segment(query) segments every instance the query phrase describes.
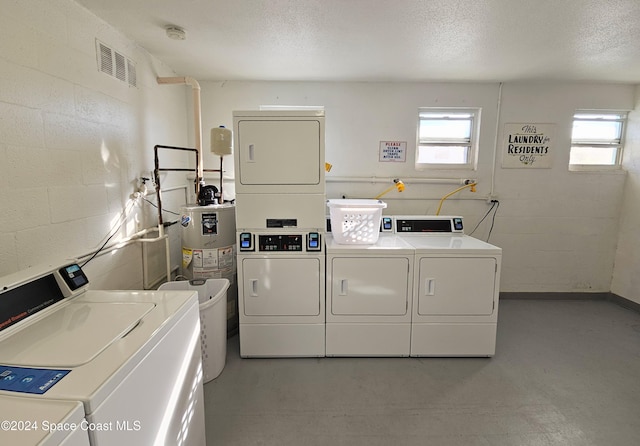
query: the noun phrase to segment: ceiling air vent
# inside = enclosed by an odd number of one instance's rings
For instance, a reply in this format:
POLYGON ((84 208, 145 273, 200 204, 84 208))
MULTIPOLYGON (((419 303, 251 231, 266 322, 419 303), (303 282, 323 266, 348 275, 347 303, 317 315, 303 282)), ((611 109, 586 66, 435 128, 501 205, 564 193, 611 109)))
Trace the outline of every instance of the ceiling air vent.
POLYGON ((136 87, 137 83, 136 78, 135 64, 129 59, 114 50, 100 41, 96 40, 96 44, 98 67, 99 71, 100 71, 129 84, 131 86, 136 87))

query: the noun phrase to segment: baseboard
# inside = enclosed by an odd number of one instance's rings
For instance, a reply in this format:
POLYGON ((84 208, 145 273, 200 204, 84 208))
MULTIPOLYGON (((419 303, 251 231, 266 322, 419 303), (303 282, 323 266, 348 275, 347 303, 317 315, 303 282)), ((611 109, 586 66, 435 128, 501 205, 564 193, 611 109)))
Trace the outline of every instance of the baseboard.
POLYGON ((500 292, 500 299, 526 299, 549 300, 603 300, 608 299, 610 293, 606 292, 597 292, 593 293, 583 292, 500 292))
POLYGON ((500 292, 500 300, 513 299, 548 300, 607 300, 623 307, 640 313, 640 303, 635 302, 610 292, 597 292, 593 293, 581 292, 500 292))
POLYGON ((623 307, 640 313, 640 303, 635 302, 623 297, 618 295, 614 293, 608 293, 607 300, 615 303, 623 307))

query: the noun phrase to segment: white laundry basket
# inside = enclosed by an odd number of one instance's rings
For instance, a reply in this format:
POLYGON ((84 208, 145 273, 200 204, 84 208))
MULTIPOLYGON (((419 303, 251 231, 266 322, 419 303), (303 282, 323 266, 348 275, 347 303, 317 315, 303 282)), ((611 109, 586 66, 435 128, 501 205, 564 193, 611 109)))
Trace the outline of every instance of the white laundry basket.
POLYGON ((224 368, 226 361, 227 319, 227 293, 230 283, 228 279, 196 279, 188 281, 178 281, 168 282, 160 286, 158 290, 194 290, 198 292, 201 330, 201 345, 204 381, 205 383, 217 378, 224 368))
POLYGON ((330 213, 331 229, 334 240, 339 244, 375 244, 379 236, 382 213, 382 209, 386 208, 387 204, 379 200, 373 199, 332 199, 327 201, 327 205, 330 209, 330 213))

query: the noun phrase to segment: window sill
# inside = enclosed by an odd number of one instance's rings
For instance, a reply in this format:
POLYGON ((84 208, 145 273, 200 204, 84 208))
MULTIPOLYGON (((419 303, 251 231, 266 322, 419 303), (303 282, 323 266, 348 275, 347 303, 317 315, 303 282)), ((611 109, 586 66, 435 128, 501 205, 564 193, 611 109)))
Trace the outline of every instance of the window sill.
POLYGON ((622 175, 626 175, 627 172, 620 166, 589 165, 570 165, 568 170, 571 172, 580 173, 592 173, 603 174, 622 175))
POLYGON ((415 170, 418 171, 473 171, 477 170, 474 166, 466 164, 462 165, 450 164, 430 164, 426 165, 422 164, 415 164, 415 170))

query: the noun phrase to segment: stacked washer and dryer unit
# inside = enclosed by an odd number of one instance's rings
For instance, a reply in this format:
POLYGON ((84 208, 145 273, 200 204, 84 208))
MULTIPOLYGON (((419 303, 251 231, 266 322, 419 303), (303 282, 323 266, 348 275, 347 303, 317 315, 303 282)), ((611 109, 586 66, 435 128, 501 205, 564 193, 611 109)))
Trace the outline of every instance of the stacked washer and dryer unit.
POLYGON ((324 232, 325 216, 324 111, 320 110, 290 111, 238 111, 233 114, 235 155, 237 256, 240 351, 241 357, 317 357, 325 355, 325 265, 324 232))

